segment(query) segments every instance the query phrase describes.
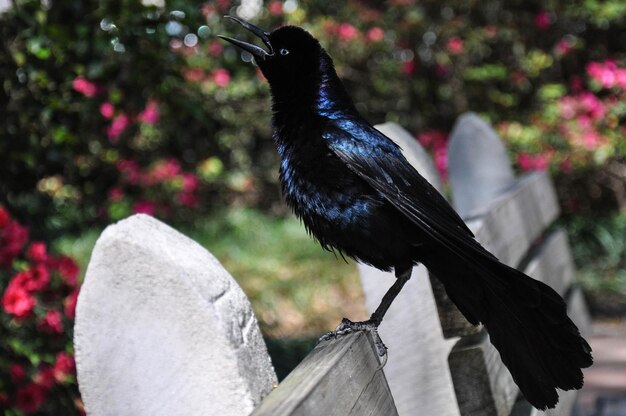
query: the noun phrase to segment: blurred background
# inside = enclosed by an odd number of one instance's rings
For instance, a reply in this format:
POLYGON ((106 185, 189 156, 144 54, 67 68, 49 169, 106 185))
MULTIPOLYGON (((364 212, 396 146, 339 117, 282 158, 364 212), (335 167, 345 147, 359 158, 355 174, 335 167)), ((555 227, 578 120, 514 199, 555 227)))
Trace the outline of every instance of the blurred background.
POLYGON ((315 35, 329 52, 357 107, 373 124, 393 120, 407 129, 432 153, 438 169, 446 177, 446 140, 457 115, 471 109, 493 124, 505 141, 517 171, 548 169, 554 177, 563 211, 560 225, 568 230, 578 270, 578 282, 584 289, 594 318, 610 326, 626 314, 626 4, 623 0, 521 1, 425 1, 409 0, 371 1, 223 0, 204 2, 157 0, 58 1, 50 0, 0 0, 0 214, 0 407, 5 415, 82 413, 71 343, 76 296, 96 238, 106 225, 135 213, 148 213, 176 227, 209 249, 238 281, 252 302, 281 378, 309 351, 319 333, 332 329, 343 316, 366 319, 355 265, 320 249, 282 202, 278 182, 278 159, 271 137, 269 88, 249 56, 217 38, 216 34, 243 35, 240 27, 221 18, 232 13, 268 29, 287 24, 301 25, 315 35))

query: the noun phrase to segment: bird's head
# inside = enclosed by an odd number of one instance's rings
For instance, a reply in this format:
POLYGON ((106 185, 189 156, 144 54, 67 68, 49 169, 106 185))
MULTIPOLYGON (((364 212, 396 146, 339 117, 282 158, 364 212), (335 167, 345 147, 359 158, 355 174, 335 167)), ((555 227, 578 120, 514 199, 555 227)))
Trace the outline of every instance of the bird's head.
POLYGON ((257 64, 269 82, 272 89, 295 88, 300 87, 305 83, 312 83, 320 72, 320 62, 325 59, 330 60, 318 41, 304 29, 293 26, 284 26, 268 32, 241 19, 231 16, 224 16, 238 23, 261 39, 267 48, 267 50, 256 45, 221 35, 219 37, 231 43, 253 55, 257 64))

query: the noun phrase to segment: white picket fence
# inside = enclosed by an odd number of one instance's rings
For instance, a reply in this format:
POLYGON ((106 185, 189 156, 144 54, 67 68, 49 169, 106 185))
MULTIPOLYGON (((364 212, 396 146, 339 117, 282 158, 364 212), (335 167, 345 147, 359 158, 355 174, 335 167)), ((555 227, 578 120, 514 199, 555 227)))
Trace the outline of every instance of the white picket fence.
MULTIPOLYGON (((482 328, 471 327, 445 295, 440 282, 430 278, 424 266, 415 267, 412 277, 390 309, 379 332, 389 348, 388 364, 381 369, 369 334, 360 333, 319 344, 279 386, 252 310, 243 292, 213 256, 197 244, 152 217, 139 214, 107 228, 95 246, 78 302, 75 341, 79 385, 88 415, 386 415, 516 415, 571 415, 577 392, 564 392, 556 409, 541 413, 531 408, 518 397, 518 390, 482 328)), ((453 130, 449 150, 449 171, 454 205, 481 242, 503 261, 550 285, 568 300, 570 316, 586 334, 590 322, 580 290, 572 286, 573 266, 566 235, 562 230, 549 228, 560 212, 548 173, 538 172, 515 178, 504 147, 494 130, 472 113, 461 116, 453 130)), ((393 123, 376 126, 401 146, 408 160, 432 183, 441 190, 441 182, 429 156, 407 132, 393 123)), ((396 277, 370 267, 358 265, 368 309, 373 310, 396 277)))

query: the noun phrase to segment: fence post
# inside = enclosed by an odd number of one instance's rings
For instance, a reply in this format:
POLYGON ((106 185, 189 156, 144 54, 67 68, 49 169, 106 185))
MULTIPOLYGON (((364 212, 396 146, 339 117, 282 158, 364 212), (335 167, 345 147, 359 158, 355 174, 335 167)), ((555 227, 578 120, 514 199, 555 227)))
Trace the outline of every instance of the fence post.
MULTIPOLYGON (((459 414, 447 360, 453 342, 443 339, 438 313, 427 271, 423 266, 414 267, 411 279, 390 308, 380 329, 380 335, 389 348, 388 363, 384 369, 399 415, 440 415, 453 416, 459 414)), ((427 180, 440 189, 440 179, 430 157, 410 134, 396 124, 386 123, 375 127, 401 146, 405 156, 427 180)), ((369 266, 358 264, 359 271, 368 309, 373 312, 385 293, 395 280, 393 273, 386 273, 369 266)))
POLYGON ((136 215, 107 228, 100 237, 93 251, 78 301, 74 340, 76 353, 79 386, 88 415, 243 415, 251 413, 276 382, 276 377, 249 301, 234 280, 211 254, 196 243, 164 224, 146 215, 136 215))

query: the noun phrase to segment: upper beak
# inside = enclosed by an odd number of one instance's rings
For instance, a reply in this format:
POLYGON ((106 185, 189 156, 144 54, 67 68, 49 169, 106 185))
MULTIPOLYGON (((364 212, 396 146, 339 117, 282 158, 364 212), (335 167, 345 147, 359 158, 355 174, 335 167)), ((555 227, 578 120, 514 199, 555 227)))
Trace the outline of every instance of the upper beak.
POLYGON ((275 55, 269 39, 269 33, 258 27, 246 21, 233 16, 226 15, 225 17, 238 23, 261 39, 265 45, 269 48, 269 52, 255 45, 232 38, 220 35, 217 36, 223 39, 252 54, 257 59, 265 60, 267 56, 275 55))

